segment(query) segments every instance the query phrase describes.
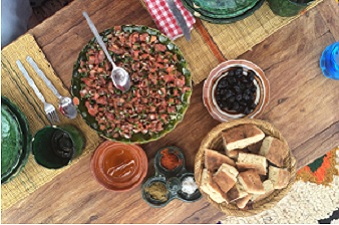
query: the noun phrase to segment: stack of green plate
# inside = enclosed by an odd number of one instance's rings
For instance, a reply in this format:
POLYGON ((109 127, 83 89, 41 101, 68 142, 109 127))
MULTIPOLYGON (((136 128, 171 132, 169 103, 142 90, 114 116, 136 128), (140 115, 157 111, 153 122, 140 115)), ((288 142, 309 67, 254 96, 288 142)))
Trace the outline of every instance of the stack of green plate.
POLYGON ((12 103, 6 98, 2 96, 1 99, 1 182, 2 184, 7 182, 17 175, 25 165, 28 159, 31 147, 31 133, 30 133, 27 120, 24 114, 19 110, 17 106, 12 103))
POLYGON ((243 19, 251 15, 258 9, 262 6, 264 0, 182 0, 183 5, 195 16, 202 19, 212 23, 232 23, 243 19))

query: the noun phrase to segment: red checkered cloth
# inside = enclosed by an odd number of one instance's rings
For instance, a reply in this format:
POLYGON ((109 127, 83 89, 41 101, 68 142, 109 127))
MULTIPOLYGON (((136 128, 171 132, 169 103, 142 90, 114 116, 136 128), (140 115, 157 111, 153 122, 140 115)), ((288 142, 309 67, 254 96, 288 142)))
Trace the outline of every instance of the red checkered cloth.
MULTIPOLYGON (((168 5, 165 0, 144 0, 145 3, 147 8, 151 15, 159 30, 166 35, 172 40, 174 40, 179 37, 184 35, 181 29, 177 23, 174 16, 170 10, 168 5)), ((174 0, 174 1, 184 17, 190 30, 192 30, 194 22, 195 23, 195 19, 190 12, 186 9, 185 8, 182 3, 181 0, 174 0)))

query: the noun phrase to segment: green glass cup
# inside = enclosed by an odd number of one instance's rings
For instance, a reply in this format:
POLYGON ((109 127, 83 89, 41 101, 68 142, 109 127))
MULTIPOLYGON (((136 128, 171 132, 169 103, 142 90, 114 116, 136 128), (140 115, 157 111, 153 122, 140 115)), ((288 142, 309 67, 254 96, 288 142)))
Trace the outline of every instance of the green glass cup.
POLYGON ((32 152, 37 163, 42 166, 49 169, 58 169, 70 164, 71 161, 81 155, 85 145, 85 139, 83 134, 79 129, 72 125, 62 125, 58 126, 48 126, 43 128, 36 133, 32 141, 32 152))
POLYGON ((313 0, 306 0, 300 1, 294 0, 296 1, 290 0, 268 0, 268 3, 270 8, 273 12, 275 14, 282 17, 290 17, 298 15, 301 11, 305 9, 315 1, 313 0))

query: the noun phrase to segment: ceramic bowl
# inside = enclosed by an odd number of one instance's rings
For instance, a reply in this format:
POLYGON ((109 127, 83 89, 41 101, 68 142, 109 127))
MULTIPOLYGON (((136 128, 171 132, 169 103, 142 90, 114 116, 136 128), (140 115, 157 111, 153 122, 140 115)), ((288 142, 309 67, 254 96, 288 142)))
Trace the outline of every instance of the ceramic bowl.
POLYGON ((252 118, 256 117, 262 113, 269 101, 270 89, 269 82, 264 73, 262 69, 255 64, 249 61, 245 60, 230 60, 220 64, 215 68, 211 71, 207 79, 205 80, 203 88, 203 102, 212 117, 218 121, 223 122, 243 118, 252 118), (216 102, 214 93, 217 85, 219 81, 222 77, 227 76, 227 72, 236 67, 242 67, 245 72, 251 70, 255 73, 254 80, 254 84, 257 88, 255 96, 255 100, 256 106, 253 111, 248 114, 232 112, 233 111, 225 111, 221 109, 216 102))
POLYGON ((148 160, 146 155, 143 149, 136 145, 120 143, 120 142, 105 141, 98 146, 91 159, 91 170, 96 180, 102 185, 106 188, 113 191, 117 191, 121 192, 130 190, 141 184, 145 177, 147 173, 148 167, 148 160))

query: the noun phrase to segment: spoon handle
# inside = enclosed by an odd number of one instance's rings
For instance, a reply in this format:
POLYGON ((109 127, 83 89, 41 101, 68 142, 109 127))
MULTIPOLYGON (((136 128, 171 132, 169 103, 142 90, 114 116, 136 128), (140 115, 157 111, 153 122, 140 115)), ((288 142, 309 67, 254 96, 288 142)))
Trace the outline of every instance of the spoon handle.
POLYGON ((27 56, 26 59, 27 62, 32 66, 35 71, 48 87, 55 95, 59 100, 62 97, 54 86, 49 79, 45 76, 44 72, 40 69, 33 59, 29 56, 27 56))
POLYGON ((85 12, 82 13, 84 17, 85 17, 88 24, 91 30, 105 54, 107 58, 110 62, 112 64, 113 68, 113 70, 116 66, 107 50, 106 46, 102 40, 102 39, 97 30, 91 19, 89 17, 87 13, 87 12, 83 11, 85 12))

